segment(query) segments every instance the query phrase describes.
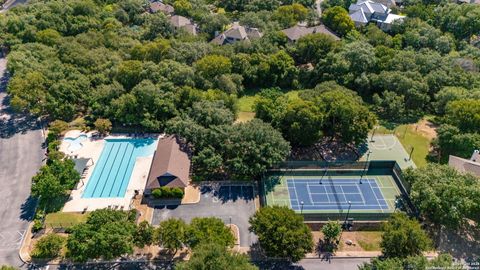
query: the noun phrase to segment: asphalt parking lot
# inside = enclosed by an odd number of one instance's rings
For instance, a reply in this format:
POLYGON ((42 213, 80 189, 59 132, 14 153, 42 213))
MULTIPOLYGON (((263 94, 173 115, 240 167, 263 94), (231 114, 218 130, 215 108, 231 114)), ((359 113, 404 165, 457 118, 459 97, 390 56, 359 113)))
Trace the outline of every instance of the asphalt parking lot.
POLYGON ((248 231, 249 225, 248 219, 255 213, 254 192, 253 186, 244 184, 222 185, 211 185, 207 184, 201 186, 201 198, 199 203, 187 205, 161 206, 156 207, 153 215, 152 224, 157 225, 162 221, 171 218, 179 218, 188 223, 195 217, 216 217, 222 219, 226 225, 230 223, 238 226, 240 234, 240 246, 247 247, 257 241, 256 236, 248 231))

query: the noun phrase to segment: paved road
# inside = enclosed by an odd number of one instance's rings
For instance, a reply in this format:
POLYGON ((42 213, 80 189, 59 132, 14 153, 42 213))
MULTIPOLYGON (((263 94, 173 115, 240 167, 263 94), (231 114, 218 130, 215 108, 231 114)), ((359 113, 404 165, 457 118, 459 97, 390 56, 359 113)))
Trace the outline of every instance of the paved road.
MULTIPOLYGON (((259 267, 260 270, 355 270, 364 262, 368 262, 370 259, 353 258, 348 259, 332 259, 330 263, 319 259, 305 259, 294 265, 279 263, 258 262, 254 263, 259 267)), ((31 267, 31 269, 46 270, 74 269, 85 270, 94 269, 101 270, 99 269, 112 270, 156 270, 160 269, 165 270, 169 270, 174 269, 174 265, 172 262, 162 263, 131 263, 123 262, 125 263, 109 264, 83 265, 79 265, 72 267, 54 265, 31 267)))
POLYGON ((247 247, 256 242, 256 236, 248 231, 249 225, 248 219, 255 213, 255 207, 254 202, 253 187, 249 185, 237 185, 233 186, 227 185, 223 185, 214 188, 205 184, 201 189, 201 200, 197 204, 162 207, 155 209, 153 216, 152 224, 157 225, 162 221, 171 217, 180 218, 189 223, 193 217, 209 217, 213 216, 222 219, 227 224, 231 223, 238 226, 240 233, 240 246, 247 247))
POLYGON ((33 200, 29 198, 31 178, 42 164, 43 152, 41 145, 43 140, 41 131, 36 124, 35 120, 31 118, 12 113, 8 105, 9 100, 5 92, 5 88, 8 77, 5 73, 6 59, 0 58, 0 108, 0 197, 1 201, 0 208, 0 265, 5 264, 16 266, 22 265, 18 255, 18 251, 20 244, 33 212, 34 204, 33 200))

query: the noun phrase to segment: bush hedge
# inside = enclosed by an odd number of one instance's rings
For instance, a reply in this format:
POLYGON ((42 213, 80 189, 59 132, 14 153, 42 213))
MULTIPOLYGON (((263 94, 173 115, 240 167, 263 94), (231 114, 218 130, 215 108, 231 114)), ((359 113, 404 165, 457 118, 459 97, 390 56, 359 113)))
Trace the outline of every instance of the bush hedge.
POLYGON ((177 198, 182 199, 184 195, 184 191, 182 189, 175 187, 174 188, 168 187, 159 187, 161 188, 154 189, 152 192, 152 196, 155 198, 177 198))

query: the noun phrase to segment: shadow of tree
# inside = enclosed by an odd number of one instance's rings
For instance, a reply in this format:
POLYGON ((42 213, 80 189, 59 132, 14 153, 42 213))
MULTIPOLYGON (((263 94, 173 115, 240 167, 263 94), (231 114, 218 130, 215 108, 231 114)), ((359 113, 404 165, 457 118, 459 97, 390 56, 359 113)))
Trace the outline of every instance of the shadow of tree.
POLYGON ((463 228, 456 230, 443 228, 439 230, 435 230, 431 229, 430 230, 435 240, 435 244, 438 250, 442 252, 449 253, 456 258, 462 258, 467 260, 474 258, 480 258, 480 228, 472 224, 466 224, 463 228))
POLYGON ((37 203, 37 199, 31 196, 29 196, 21 206, 20 220, 21 219, 27 221, 32 221, 35 213, 35 207, 37 203))
POLYGON ((41 128, 41 126, 37 120, 37 118, 31 115, 24 113, 18 113, 14 111, 10 106, 10 97, 6 93, 6 86, 8 82, 8 75, 4 75, 0 80, 0 102, 1 106, 0 113, 0 138, 8 138, 18 133, 22 133, 23 134, 30 130, 37 130, 41 128))

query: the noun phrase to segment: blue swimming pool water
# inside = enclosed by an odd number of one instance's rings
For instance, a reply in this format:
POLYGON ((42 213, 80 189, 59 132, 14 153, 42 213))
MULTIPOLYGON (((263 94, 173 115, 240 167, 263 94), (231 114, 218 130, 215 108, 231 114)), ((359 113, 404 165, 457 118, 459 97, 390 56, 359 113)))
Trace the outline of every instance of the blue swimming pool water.
POLYGON ((85 190, 82 196, 84 198, 96 198, 119 197, 124 197, 126 190, 128 186, 135 162, 137 157, 149 156, 153 154, 156 148, 157 143, 157 139, 106 139, 105 144, 99 159, 96 163, 94 170, 88 182, 85 190))
POLYGON ((80 134, 79 136, 75 138, 69 137, 64 138, 64 141, 69 142, 68 151, 76 151, 82 148, 82 142, 86 140, 87 139, 87 135, 85 134, 80 134))

